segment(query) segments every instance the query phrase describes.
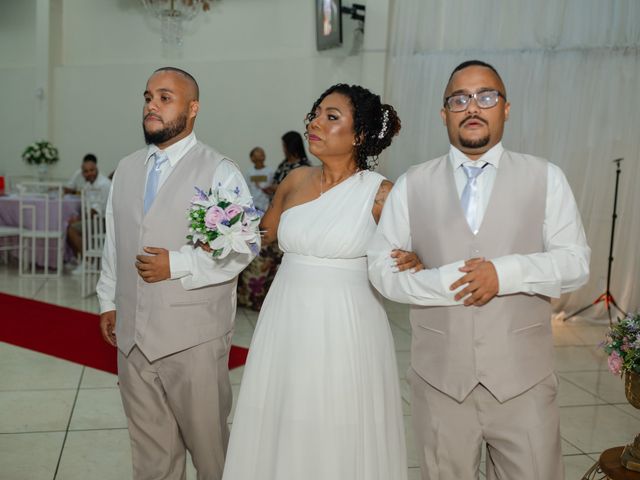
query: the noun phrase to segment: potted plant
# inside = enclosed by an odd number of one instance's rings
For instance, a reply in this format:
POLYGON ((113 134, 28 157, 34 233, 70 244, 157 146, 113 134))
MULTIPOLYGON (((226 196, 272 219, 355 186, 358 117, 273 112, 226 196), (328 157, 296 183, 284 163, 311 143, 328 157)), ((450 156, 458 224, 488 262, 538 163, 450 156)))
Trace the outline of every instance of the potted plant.
POLYGON ((48 170, 48 166, 55 163, 59 160, 58 149, 49 142, 45 140, 37 141, 26 147, 22 155, 23 160, 28 164, 37 166, 38 179, 42 180, 47 176, 48 170))

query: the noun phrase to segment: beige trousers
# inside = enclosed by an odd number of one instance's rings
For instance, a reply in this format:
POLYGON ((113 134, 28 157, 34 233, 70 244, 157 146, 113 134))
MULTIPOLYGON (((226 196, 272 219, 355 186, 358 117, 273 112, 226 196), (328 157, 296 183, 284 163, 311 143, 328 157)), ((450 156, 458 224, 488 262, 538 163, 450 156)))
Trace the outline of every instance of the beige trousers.
POLYGON ((556 375, 552 374, 530 389, 514 398, 500 404, 483 385, 478 385, 463 402, 459 402, 431 386, 413 370, 409 369, 408 378, 411 385, 412 418, 417 450, 419 456, 422 480, 469 480, 478 478, 482 444, 486 442, 487 455, 486 466, 488 480, 563 480, 564 474, 559 427, 559 411, 556 400, 558 383, 556 375))
POLYGON ((227 421, 232 405, 232 396, 228 368, 231 334, 162 358, 150 363, 136 346, 127 357, 118 350, 118 370, 120 390, 127 419, 132 448, 133 480, 186 480, 185 466, 186 450, 190 452, 199 480, 219 480, 222 476, 224 462, 229 436, 227 421))

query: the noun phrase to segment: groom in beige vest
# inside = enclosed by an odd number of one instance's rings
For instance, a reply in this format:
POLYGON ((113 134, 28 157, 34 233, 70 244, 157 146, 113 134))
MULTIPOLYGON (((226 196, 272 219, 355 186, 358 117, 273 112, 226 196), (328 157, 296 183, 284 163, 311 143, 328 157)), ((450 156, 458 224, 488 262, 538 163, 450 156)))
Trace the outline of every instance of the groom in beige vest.
POLYGON ((118 348, 118 368, 119 384, 131 440, 134 480, 184 480, 186 451, 190 452, 199 480, 217 480, 221 478, 229 432, 227 424, 232 398, 227 364, 236 306, 235 294, 237 275, 252 259, 250 255, 232 254, 223 260, 215 260, 201 249, 185 245, 188 232, 187 210, 197 187, 204 189, 222 187, 248 195, 248 187, 235 164, 209 147, 196 140, 193 128, 199 105, 199 86, 190 74, 177 68, 168 67, 157 70, 149 79, 144 92, 143 127, 147 147, 122 159, 117 167, 106 211, 107 235, 100 280, 97 289, 101 307, 101 330, 106 341, 118 348))
POLYGON ((474 60, 459 65, 453 72, 446 87, 441 115, 446 126, 451 146, 448 154, 414 167, 398 179, 386 203, 376 234, 369 251, 370 277, 374 285, 389 299, 412 304, 410 312, 412 331, 411 364, 407 377, 411 386, 412 419, 423 480, 469 480, 478 478, 482 444, 487 443, 487 478, 505 480, 561 480, 564 476, 560 439, 557 394, 558 381, 554 371, 554 353, 550 320, 550 298, 576 289, 587 281, 590 252, 573 195, 561 169, 543 159, 503 149, 501 139, 510 108, 503 82, 494 67, 474 60), (390 255, 393 249, 415 250, 426 268, 420 271, 395 273, 390 255))

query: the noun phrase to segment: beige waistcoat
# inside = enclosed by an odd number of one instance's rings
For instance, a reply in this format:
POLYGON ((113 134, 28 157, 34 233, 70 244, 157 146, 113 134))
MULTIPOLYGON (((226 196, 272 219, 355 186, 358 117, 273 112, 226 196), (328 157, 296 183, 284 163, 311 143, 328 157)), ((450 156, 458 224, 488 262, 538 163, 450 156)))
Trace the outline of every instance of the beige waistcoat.
MULTIPOLYGON (((550 320, 549 298, 524 294, 495 297, 484 306, 411 307, 410 315, 412 330, 411 364, 416 373, 431 385, 459 401, 463 400, 478 383, 482 383, 501 402, 516 396, 537 383, 553 371, 554 356, 550 320)), ((449 158, 444 156, 410 168, 407 177, 409 215, 413 248, 429 269, 473 257, 494 258, 511 254, 527 254, 544 251, 543 224, 545 216, 547 177, 547 162, 541 158, 505 151, 501 158, 492 193, 479 231, 475 236, 469 228, 461 207, 449 158)))
POLYGON ((116 309, 117 313, 116 332, 118 348, 127 355, 136 344, 150 361, 163 357, 224 335, 232 329, 236 303, 235 291, 236 279, 225 283, 186 291, 179 280, 167 280, 155 283, 147 283, 140 278, 134 264, 136 255, 143 253, 143 246, 162 247, 175 252, 187 242, 188 226, 187 211, 196 186, 208 191, 216 168, 224 157, 199 141, 178 163, 158 192, 148 213, 143 216, 143 202, 146 177, 146 148, 125 157, 118 165, 112 193, 116 253, 116 309))

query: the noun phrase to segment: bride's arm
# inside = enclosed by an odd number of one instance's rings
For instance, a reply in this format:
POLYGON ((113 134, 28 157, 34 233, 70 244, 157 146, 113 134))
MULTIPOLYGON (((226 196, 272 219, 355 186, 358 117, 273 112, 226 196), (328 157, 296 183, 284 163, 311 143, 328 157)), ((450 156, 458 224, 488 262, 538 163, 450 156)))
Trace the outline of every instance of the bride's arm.
MULTIPOLYGON (((395 259, 398 271, 402 271, 410 269, 414 269, 414 273, 425 268, 416 253, 398 249, 393 249, 390 256, 395 259)), ((394 184, 385 178, 382 182, 375 197, 372 212, 374 220, 378 223, 386 200, 394 184)))
POLYGON ((390 181, 385 179, 381 183, 373 203, 372 211, 372 215, 377 225, 379 221, 385 201, 394 184, 390 181))
POLYGON ((277 240, 277 233, 281 215, 284 210, 284 206, 288 195, 296 188, 294 188, 299 182, 300 175, 305 168, 299 168, 291 171, 277 187, 272 202, 263 217, 260 224, 260 228, 262 232, 262 244, 265 245, 273 242, 277 240))

